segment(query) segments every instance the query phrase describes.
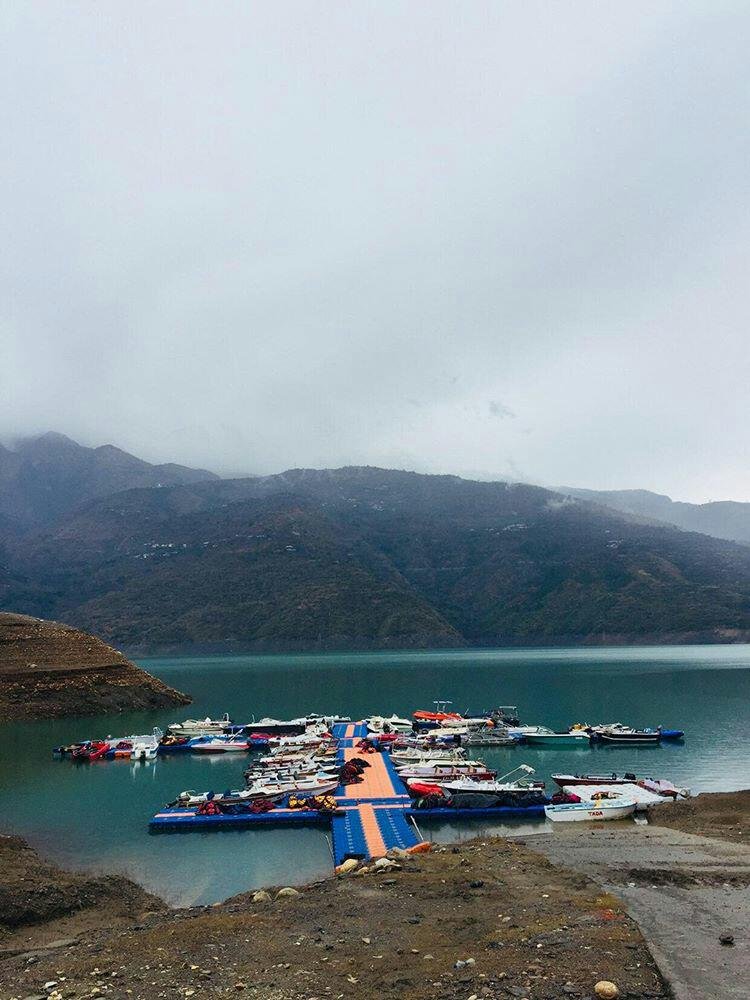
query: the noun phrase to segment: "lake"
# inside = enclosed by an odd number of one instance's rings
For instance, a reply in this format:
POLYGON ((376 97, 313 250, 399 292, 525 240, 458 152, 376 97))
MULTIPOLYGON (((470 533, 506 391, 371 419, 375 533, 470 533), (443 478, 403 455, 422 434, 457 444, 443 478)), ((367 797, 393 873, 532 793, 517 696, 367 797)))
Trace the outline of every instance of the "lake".
MULTIPOLYGON (((480 709, 499 704, 517 705, 522 722, 564 728, 573 723, 621 721, 639 726, 660 724, 686 730, 685 742, 653 747, 534 748, 478 749, 476 753, 503 774, 525 761, 545 780, 556 770, 633 771, 668 778, 695 791, 750 788, 750 756, 747 751, 750 692, 750 645, 587 649, 471 650, 397 653, 217 656, 197 658, 140 658, 142 667, 194 697, 194 705, 167 712, 10 724, 0 728, 0 796, 3 831, 19 833, 47 856, 66 866, 124 873, 176 905, 207 904, 241 891, 270 884, 298 884, 329 873, 332 866, 327 834, 322 828, 148 835, 148 818, 183 789, 206 790, 241 786, 245 756, 209 758, 176 755, 145 764, 115 761, 78 766, 51 758, 52 746, 86 738, 142 732, 188 717, 218 716, 228 710, 238 723, 266 715, 285 718, 316 712, 349 714, 354 719, 370 714, 407 714, 440 698, 452 700, 454 710, 480 709)), ((476 823, 420 825, 425 836, 444 841, 490 832, 526 832, 530 821, 501 824, 476 823)))

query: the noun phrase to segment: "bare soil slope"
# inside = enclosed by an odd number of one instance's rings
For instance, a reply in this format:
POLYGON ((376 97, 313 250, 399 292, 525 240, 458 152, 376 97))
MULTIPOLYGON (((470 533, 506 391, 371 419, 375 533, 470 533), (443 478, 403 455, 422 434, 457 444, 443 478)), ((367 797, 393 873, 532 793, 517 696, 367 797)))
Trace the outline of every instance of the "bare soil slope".
POLYGON ((304 888, 299 895, 258 904, 248 893, 215 907, 133 916, 131 927, 109 930, 105 914, 98 930, 90 927, 75 941, 31 962, 17 954, 0 963, 0 999, 40 994, 45 983, 55 980, 64 997, 106 996, 118 1000, 150 1000, 154 997, 249 997, 267 1000, 309 1000, 327 998, 426 1000, 527 997, 536 1000, 591 997, 597 980, 613 980, 628 999, 669 997, 638 929, 619 902, 584 876, 556 867, 519 844, 494 839, 402 860, 396 870, 331 878, 304 888))
POLYGON ((11 613, 0 613, 0 721, 23 718, 50 718, 158 708, 189 703, 191 699, 137 667, 122 654, 96 637, 66 625, 11 613))

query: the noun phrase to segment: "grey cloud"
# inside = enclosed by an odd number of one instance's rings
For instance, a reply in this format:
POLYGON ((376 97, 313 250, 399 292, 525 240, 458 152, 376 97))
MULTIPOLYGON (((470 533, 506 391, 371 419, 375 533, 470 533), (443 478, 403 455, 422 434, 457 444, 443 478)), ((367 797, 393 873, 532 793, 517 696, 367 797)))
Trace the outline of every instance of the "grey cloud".
POLYGON ((514 411, 499 400, 489 400, 488 407, 490 413, 493 417, 497 417, 501 419, 513 419, 517 416, 514 411))
POLYGON ((410 464, 422 471, 514 473, 501 455, 513 453, 528 479, 605 488, 644 486, 688 499, 750 498, 746 427, 748 194, 750 11, 741 3, 517 4, 432 2, 207 6, 197 2, 56 5, 31 1, 6 4, 0 12, 3 133, 10 142, 0 165, 4 249, 0 264, 0 435, 57 429, 90 445, 111 441, 151 459, 189 462, 227 472, 269 472, 296 465, 410 464), (534 419, 534 435, 517 420, 489 420, 487 402, 534 419))

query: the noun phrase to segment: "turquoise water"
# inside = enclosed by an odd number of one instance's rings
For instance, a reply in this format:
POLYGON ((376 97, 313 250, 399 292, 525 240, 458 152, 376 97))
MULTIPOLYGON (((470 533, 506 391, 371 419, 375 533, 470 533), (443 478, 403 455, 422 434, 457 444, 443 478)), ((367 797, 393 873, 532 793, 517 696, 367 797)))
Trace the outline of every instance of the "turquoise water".
MULTIPOLYGON (((685 743, 652 747, 538 748, 481 749, 476 752, 502 773, 526 761, 545 779, 557 770, 630 770, 669 778, 696 791, 750 788, 750 756, 747 751, 750 692, 750 645, 608 649, 480 650, 404 653, 333 654, 141 659, 143 667, 193 696, 195 704, 171 712, 5 725, 0 731, 0 795, 3 830, 20 833, 49 856, 68 866, 122 872, 179 906, 213 902, 249 888, 276 883, 297 884, 330 872, 331 860, 326 831, 316 829, 268 830, 149 836, 148 818, 181 790, 240 787, 245 756, 210 758, 172 755, 147 764, 114 761, 78 766, 51 758, 50 747, 77 739, 148 731, 154 725, 229 711, 238 722, 265 715, 284 718, 316 711, 361 716, 374 713, 407 715, 437 698, 451 699, 457 711, 515 703, 524 722, 561 728, 578 721, 621 721, 638 725, 663 725, 687 730, 685 743)), ((420 824, 425 835, 442 841, 511 829, 510 825, 476 823, 458 826, 420 824)), ((528 829, 528 821, 511 826, 516 832, 528 829)))

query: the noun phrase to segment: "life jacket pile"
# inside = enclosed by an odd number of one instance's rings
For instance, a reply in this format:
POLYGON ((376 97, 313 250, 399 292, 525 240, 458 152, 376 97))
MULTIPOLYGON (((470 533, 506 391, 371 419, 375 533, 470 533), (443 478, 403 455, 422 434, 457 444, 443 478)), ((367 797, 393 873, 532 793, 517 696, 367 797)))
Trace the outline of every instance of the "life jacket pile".
POLYGON ((266 813, 271 811, 275 808, 275 804, 270 800, 261 798, 253 801, 250 806, 249 812, 253 814, 266 813))
POLYGON ((188 737, 179 737, 172 734, 167 734, 160 740, 160 744, 164 746, 174 746, 183 745, 188 742, 188 737))
POLYGON ((346 762, 339 771, 339 784, 344 785, 362 782, 361 774, 363 770, 371 765, 368 762, 356 757, 346 762))
POLYGON ((290 795, 287 805, 291 809, 301 809, 316 810, 320 812, 334 812, 337 808, 337 804, 335 798, 331 795, 310 796, 306 798, 290 795))
POLYGON ((218 804, 214 800, 209 800, 202 803, 198 806, 197 813, 199 815, 220 815, 222 811, 218 804))

